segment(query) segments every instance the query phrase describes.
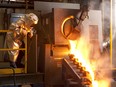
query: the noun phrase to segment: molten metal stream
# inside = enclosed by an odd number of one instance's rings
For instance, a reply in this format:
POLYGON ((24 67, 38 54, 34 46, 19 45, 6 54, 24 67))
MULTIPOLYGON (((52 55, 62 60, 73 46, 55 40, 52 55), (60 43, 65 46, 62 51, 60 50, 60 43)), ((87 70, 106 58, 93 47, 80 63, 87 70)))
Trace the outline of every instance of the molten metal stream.
MULTIPOLYGON (((95 76, 96 65, 94 63, 93 66, 89 58, 90 54, 90 51, 89 44, 87 44, 81 37, 80 40, 78 42, 73 40, 69 40, 70 44, 70 54, 73 54, 75 59, 76 57, 77 59, 75 61, 75 65, 77 61, 78 62, 82 63, 82 65, 81 66, 86 68, 84 70, 88 72, 89 72, 90 75, 89 78, 90 79, 92 83, 90 87, 109 87, 109 83, 106 82, 108 81, 102 80, 98 81, 95 76)), ((74 60, 73 57, 72 60, 74 60)))

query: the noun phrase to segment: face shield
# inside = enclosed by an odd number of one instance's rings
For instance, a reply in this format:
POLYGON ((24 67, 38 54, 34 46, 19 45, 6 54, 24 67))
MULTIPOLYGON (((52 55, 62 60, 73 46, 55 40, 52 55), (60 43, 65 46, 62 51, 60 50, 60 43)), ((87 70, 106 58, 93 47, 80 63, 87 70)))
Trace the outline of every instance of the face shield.
POLYGON ((38 22, 38 18, 34 13, 30 13, 25 15, 34 23, 32 24, 37 24, 38 22))
POLYGON ((24 24, 23 24, 26 29, 30 31, 35 25, 36 24, 38 23, 38 17, 33 13, 28 13, 30 14, 26 14, 24 17, 24 24))

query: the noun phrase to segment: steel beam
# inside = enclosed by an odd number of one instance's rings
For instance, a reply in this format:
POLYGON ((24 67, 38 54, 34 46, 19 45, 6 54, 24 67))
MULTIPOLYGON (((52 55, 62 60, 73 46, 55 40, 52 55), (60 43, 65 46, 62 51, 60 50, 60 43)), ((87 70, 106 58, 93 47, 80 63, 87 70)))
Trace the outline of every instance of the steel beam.
POLYGON ((17 85, 26 84, 40 84, 38 83, 43 84, 44 84, 43 77, 43 73, 32 73, 30 74, 17 74, 11 75, 13 74, 7 75, 0 75, 0 86, 2 86, 13 85, 15 81, 16 86, 17 85))
MULTIPOLYGON (((26 9, 26 3, 25 3, 21 2, 23 3, 19 2, 21 3, 17 2, 7 3, 8 2, 4 2, 0 3, 0 8, 15 8, 26 9)), ((28 4, 28 9, 34 9, 34 4, 28 4)))

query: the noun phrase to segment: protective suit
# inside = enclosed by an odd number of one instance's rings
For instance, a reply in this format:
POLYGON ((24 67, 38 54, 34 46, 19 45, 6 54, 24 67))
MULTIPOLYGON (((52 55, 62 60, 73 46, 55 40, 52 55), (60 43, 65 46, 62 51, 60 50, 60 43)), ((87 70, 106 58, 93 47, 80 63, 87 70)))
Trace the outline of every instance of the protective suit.
MULTIPOLYGON (((19 49, 22 44, 23 39, 24 41, 25 36, 27 36, 27 35, 31 38, 33 36, 34 30, 32 26, 38 23, 38 18, 35 14, 31 13, 27 14, 26 14, 19 19, 19 20, 14 23, 11 24, 9 28, 9 30, 13 31, 11 32, 7 32, 6 37, 6 44, 7 48, 15 49, 19 49)), ((9 50, 8 53, 10 63, 11 61, 11 66, 16 67, 15 63, 19 54, 19 50, 9 50)))

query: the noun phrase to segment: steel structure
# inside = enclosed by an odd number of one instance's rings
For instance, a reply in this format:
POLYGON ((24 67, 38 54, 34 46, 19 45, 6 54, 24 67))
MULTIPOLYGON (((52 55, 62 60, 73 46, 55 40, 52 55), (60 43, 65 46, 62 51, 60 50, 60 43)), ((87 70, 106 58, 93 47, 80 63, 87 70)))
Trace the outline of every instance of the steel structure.
MULTIPOLYGON (((82 66, 80 62, 78 62, 78 59, 73 57, 73 55, 70 55, 68 56, 63 59, 62 66, 62 74, 63 78, 66 82, 65 81, 66 86, 68 84, 69 85, 76 85, 72 83, 75 82, 77 86, 79 85, 81 87, 90 86, 92 83, 90 73, 87 71, 85 71, 85 67, 82 66), (67 83, 67 80, 70 80, 70 83, 67 83)), ((70 87, 72 86, 68 86, 70 87)))

